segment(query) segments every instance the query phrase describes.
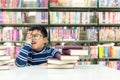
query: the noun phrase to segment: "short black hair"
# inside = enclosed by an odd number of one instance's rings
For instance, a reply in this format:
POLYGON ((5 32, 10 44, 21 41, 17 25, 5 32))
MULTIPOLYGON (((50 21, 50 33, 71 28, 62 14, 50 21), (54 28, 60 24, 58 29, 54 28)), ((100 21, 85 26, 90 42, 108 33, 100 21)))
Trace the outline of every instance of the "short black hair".
POLYGON ((43 37, 47 37, 47 31, 45 27, 37 26, 33 26, 31 27, 30 27, 29 31, 37 30, 40 31, 43 36, 43 37))

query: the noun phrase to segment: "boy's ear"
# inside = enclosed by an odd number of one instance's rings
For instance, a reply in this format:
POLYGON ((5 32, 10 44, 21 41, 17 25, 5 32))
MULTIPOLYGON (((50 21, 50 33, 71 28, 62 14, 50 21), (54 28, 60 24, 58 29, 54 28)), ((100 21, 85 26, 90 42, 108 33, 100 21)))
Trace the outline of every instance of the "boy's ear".
POLYGON ((46 38, 48 37, 44 38, 44 42, 45 44, 48 43, 48 38, 46 38))

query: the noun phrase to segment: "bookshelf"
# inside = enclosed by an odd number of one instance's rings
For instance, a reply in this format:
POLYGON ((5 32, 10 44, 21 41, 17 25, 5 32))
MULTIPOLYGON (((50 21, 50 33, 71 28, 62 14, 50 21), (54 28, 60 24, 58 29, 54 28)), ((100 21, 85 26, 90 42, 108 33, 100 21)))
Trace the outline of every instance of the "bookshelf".
MULTIPOLYGON (((109 21, 106 23, 100 23, 100 21, 107 21, 106 19, 100 18, 100 13, 101 11, 101 15, 105 16, 107 15, 108 17, 109 12, 113 17, 113 14, 116 14, 118 17, 120 14, 120 9, 119 2, 117 2, 116 7, 114 3, 113 5, 113 0, 6 0, 8 2, 1 2, 0 5, 0 14, 4 14, 4 12, 7 15, 8 21, 5 20, 1 18, 3 18, 4 17, 0 15, 1 19, 0 18, 0 27, 2 28, 6 27, 10 27, 18 29, 22 27, 22 31, 23 30, 25 26, 25 30, 31 26, 35 26, 34 25, 42 27, 46 27, 48 28, 49 38, 49 44, 54 43, 58 43, 63 44, 61 43, 72 44, 77 44, 90 46, 93 45, 108 43, 114 43, 116 44, 120 42, 119 36, 117 40, 115 35, 113 40, 103 40, 105 39, 103 36, 103 39, 100 39, 100 31, 101 29, 105 29, 116 28, 113 30, 115 30, 119 29, 120 25, 119 22, 120 22, 118 18, 114 18, 116 19, 113 21, 117 23, 109 23, 109 21), (8 13, 5 12, 10 12, 13 14, 17 14, 17 13, 22 15, 15 19, 16 20, 20 21, 18 22, 14 22, 14 17, 12 20, 13 20, 13 22, 9 22, 9 21, 11 18, 8 13), (37 14, 37 15, 34 13, 34 16, 30 14, 28 18, 28 15, 26 18, 25 16, 29 14, 30 12, 36 12, 37 14), (27 18, 34 19, 34 21, 26 21, 27 18), (53 34, 57 34, 55 38, 55 41, 52 37, 53 34), (71 30, 73 30, 74 33, 71 34, 75 36, 73 37, 72 38, 70 33, 72 32, 71 30), (64 34, 65 31, 67 35, 68 36, 64 36, 60 35, 60 34, 64 34), (17 4, 15 5, 11 3, 16 3, 13 1, 17 1, 17 4), (39 15, 44 15, 40 17, 39 18, 38 16, 39 15), (36 21, 42 21, 40 22, 34 22, 36 21), (7 21, 5 22, 3 24, 3 21, 7 21), (74 31, 77 29, 78 29, 78 31, 74 31), (10 4, 9 1, 12 1, 10 4), (47 13, 44 14, 44 12, 45 12, 47 13), (38 18, 39 19, 35 19, 35 18, 38 18), (66 30, 63 32, 61 31, 66 30), (110 4, 112 5, 107 5, 110 4), (43 11, 43 14, 40 13, 42 13, 43 11), (103 14, 105 13, 106 15, 103 14), (43 17, 42 19, 40 18, 43 17), (86 36, 81 36, 84 35, 86 36), (72 15, 72 19, 71 17, 72 15), (88 35, 89 33, 89 37, 88 35)), ((103 60, 107 61, 111 60, 114 61, 118 61, 120 60, 120 56, 119 58, 99 58, 99 56, 96 58, 89 58, 91 61, 91 59, 95 59, 101 61, 103 60)), ((0 43, 4 44, 5 43, 14 43, 12 44, 20 43, 24 43, 24 37, 22 41, 17 40, 13 41, 9 40, 5 41, 6 40, 1 40, 0 43)), ((120 33, 116 33, 119 35, 120 33)))
MULTIPOLYGON (((97 40, 93 40, 89 39, 87 41, 87 38, 82 40, 82 39, 70 41, 64 41, 64 37, 61 41, 59 38, 62 35, 58 36, 57 40, 52 40, 51 38, 51 42, 56 43, 63 43, 61 42, 68 44, 76 43, 77 44, 81 43, 86 44, 89 46, 99 44, 104 44, 115 43, 115 45, 120 42, 120 41, 119 37, 115 36, 116 33, 117 34, 119 35, 119 31, 116 30, 119 29, 120 24, 118 23, 120 22, 117 16, 119 16, 120 8, 120 2, 118 0, 115 2, 112 0, 80 0, 82 1, 76 0, 75 1, 69 0, 62 1, 56 0, 49 0, 51 1, 50 6, 50 20, 51 18, 51 14, 53 19, 50 21, 50 26, 53 27, 63 27, 63 31, 65 26, 69 28, 72 27, 78 28, 79 26, 79 30, 81 29, 82 31, 81 27, 84 27, 86 31, 87 30, 91 27, 93 28, 93 27, 97 29, 97 40), (88 20, 85 24, 84 22, 66 21, 68 20, 72 20, 69 18, 80 20, 86 21, 86 19, 84 19, 85 16, 87 16, 87 20, 88 20), (64 20, 64 17, 68 19, 66 20, 62 22, 61 17, 64 20), (51 23, 51 22, 54 18, 55 22, 53 23, 51 23), (88 17, 88 15, 85 15, 86 13, 89 14, 90 17, 88 17), (91 18, 91 12, 92 14, 96 13, 95 14, 94 16, 93 14, 91 18), (75 17, 77 15, 78 16, 76 17, 80 17, 79 19, 75 17), (107 17, 105 19, 101 17, 107 17), (93 4, 93 6, 89 6, 92 4, 93 4), (101 31, 102 33, 104 35, 101 35, 101 31), (81 15, 84 15, 84 18, 83 16, 82 16, 81 15), (94 20, 91 22, 89 21, 94 20), (80 15, 79 15, 77 14, 82 14, 80 15), (112 30, 111 31, 111 32, 108 31, 112 30), (77 5, 80 4, 82 5, 77 5), (96 23, 91 23, 94 22, 96 23), (115 33, 113 32, 116 31, 115 33), (114 36, 111 35, 113 35, 114 33, 114 36), (73 15, 74 17, 72 17, 73 15), (108 35, 106 34, 108 33, 108 35), (101 15, 102 13, 102 16, 101 15), (109 21, 110 20, 112 21, 109 21), (102 21, 104 22, 101 22, 102 21), (107 35, 107 38, 106 36, 107 35)), ((99 50, 98 52, 98 59, 97 57, 96 61, 97 59, 99 64, 102 61, 106 62, 105 64, 109 65, 109 63, 107 62, 114 61, 120 61, 120 57, 109 57, 111 56, 105 57, 103 55, 102 59, 99 55, 99 50)), ((59 35, 59 31, 61 34, 61 29, 60 31, 58 29, 58 35, 59 35)), ((66 38, 68 38, 72 37, 70 36, 66 38)), ((55 32, 56 33, 57 33, 57 29, 55 32)), ((68 33, 69 35, 69 30, 68 33)), ((53 33, 54 34, 54 30, 53 33)), ((89 37, 88 35, 87 37, 89 37)), ((117 46, 119 46, 118 44, 117 46)), ((112 64, 111 62, 110 64, 112 64)), ((91 35, 90 36, 91 38, 91 35)))

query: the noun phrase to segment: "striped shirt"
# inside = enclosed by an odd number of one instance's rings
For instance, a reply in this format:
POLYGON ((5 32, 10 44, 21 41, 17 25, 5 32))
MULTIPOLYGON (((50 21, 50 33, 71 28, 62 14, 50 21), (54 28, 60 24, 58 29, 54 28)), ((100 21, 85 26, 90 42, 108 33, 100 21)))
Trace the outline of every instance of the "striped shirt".
POLYGON ((17 57, 16 58, 15 62, 16 66, 21 67, 34 65, 38 65, 44 63, 46 63, 48 58, 56 58, 56 56, 54 55, 59 54, 61 53, 57 50, 49 46, 45 46, 41 49, 43 50, 37 51, 36 51, 31 48, 31 44, 27 43, 25 43, 24 47, 21 49, 17 57))

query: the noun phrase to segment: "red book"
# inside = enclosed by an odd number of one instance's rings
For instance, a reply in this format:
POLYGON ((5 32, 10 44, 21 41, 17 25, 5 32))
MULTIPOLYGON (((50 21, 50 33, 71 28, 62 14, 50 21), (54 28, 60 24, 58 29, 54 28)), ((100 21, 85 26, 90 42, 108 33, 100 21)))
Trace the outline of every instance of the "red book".
POLYGON ((58 0, 50 0, 50 2, 58 2, 58 0))

